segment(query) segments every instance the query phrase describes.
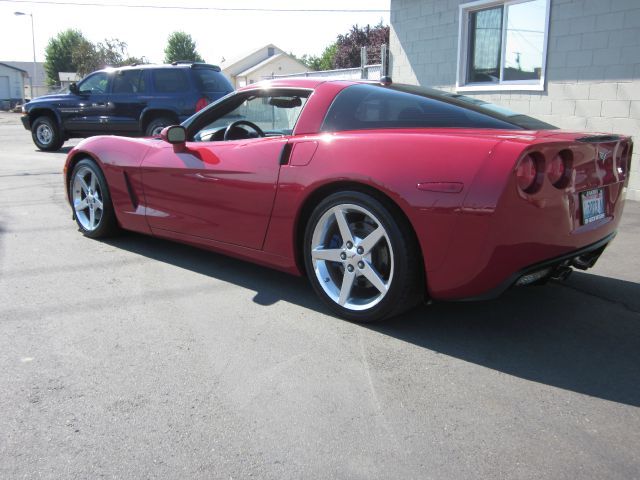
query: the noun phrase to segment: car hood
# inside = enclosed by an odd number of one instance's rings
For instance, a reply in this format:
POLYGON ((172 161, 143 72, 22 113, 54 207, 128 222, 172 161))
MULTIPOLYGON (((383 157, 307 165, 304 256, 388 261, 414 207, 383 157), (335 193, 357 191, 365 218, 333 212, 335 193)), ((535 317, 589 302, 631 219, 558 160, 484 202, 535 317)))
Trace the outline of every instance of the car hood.
POLYGON ((172 145, 166 142, 164 142, 158 137, 128 137, 113 135, 98 135, 82 139, 74 148, 74 150, 90 151, 101 150, 104 148, 111 149, 120 145, 126 145, 130 147, 134 145, 141 145, 146 148, 152 146, 164 145, 168 147, 172 147, 172 145))
POLYGON ((27 105, 33 105, 43 103, 49 103, 59 101, 63 101, 68 99, 72 96, 68 93, 57 93, 55 94, 51 94, 37 97, 26 104, 27 105))

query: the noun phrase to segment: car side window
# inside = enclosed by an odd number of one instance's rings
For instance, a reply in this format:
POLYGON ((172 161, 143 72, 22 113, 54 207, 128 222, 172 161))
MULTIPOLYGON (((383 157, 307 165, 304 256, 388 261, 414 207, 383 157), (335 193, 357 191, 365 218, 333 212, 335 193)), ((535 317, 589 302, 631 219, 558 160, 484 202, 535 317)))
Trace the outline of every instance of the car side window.
POLYGON ((124 70, 116 73, 113 80, 112 93, 115 94, 135 94, 144 92, 144 80, 141 70, 124 70))
POLYGON ((159 93, 180 93, 189 91, 190 88, 188 78, 185 72, 180 69, 158 69, 153 71, 153 79, 155 91, 159 93))
POLYGON ((99 72, 90 76, 81 82, 78 87, 80 94, 103 94, 107 92, 108 82, 108 74, 105 72, 99 72))
MULTIPOLYGON (((213 141, 222 140, 225 130, 233 123, 239 121, 249 122, 260 128, 266 136, 276 136, 291 135, 309 94, 308 92, 298 92, 291 94, 274 95, 269 92, 257 92, 246 96, 229 99, 230 108, 197 132, 194 136, 195 141, 213 141)), ((253 129, 239 126, 246 131, 237 130, 231 139, 250 138, 255 133, 253 129)))

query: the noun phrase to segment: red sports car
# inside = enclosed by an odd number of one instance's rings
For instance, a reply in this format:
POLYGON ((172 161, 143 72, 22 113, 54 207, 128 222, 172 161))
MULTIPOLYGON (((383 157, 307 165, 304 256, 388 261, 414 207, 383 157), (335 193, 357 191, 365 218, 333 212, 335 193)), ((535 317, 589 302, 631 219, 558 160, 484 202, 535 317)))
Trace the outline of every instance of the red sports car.
POLYGON ((510 287, 566 277, 572 268, 589 269, 613 238, 622 213, 629 176, 632 143, 629 137, 562 132, 543 122, 476 99, 430 89, 390 83, 298 79, 273 81, 252 85, 226 96, 178 126, 167 127, 158 138, 95 137, 83 141, 68 154, 65 170, 68 198, 81 233, 92 238, 104 237, 121 228, 196 245, 309 278, 315 291, 340 317, 363 322, 385 319, 407 310, 425 298, 446 300, 490 298, 510 287))

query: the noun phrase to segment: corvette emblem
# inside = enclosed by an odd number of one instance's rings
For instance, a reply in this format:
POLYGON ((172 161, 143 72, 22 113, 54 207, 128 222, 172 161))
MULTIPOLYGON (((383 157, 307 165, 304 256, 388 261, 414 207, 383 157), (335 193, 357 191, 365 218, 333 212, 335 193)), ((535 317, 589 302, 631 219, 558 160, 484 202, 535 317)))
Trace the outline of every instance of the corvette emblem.
POLYGON ((600 160, 603 161, 606 159, 610 152, 603 150, 601 151, 599 151, 598 155, 600 160))

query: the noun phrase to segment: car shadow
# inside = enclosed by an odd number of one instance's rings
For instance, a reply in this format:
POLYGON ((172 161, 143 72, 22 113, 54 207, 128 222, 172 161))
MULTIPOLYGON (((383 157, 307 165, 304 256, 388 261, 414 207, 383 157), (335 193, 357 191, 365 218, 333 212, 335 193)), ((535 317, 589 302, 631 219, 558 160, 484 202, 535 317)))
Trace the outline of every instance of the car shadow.
POLYGON ((116 247, 204 275, 238 285, 256 292, 253 301, 258 304, 268 306, 282 300, 328 314, 321 301, 315 296, 309 284, 298 277, 213 252, 170 241, 124 231, 121 235, 102 241, 116 247))
MULTIPOLYGON (((361 326, 420 347, 528 380, 624 404, 640 406, 640 284, 591 274, 576 272, 564 283, 510 290, 498 299, 484 302, 440 302, 421 306, 391 321, 361 326)), ((185 269, 254 290, 256 294, 253 301, 261 305, 270 305, 278 301, 285 301, 328 314, 328 310, 315 295, 309 284, 296 277, 235 259, 183 245, 135 234, 128 234, 108 241, 110 245, 185 269)))
POLYGON ((640 284, 591 274, 576 272, 563 283, 552 283, 544 286, 512 289, 496 300, 481 302, 435 303, 386 323, 368 326, 373 330, 436 352, 532 381, 612 401, 640 407, 640 284))

